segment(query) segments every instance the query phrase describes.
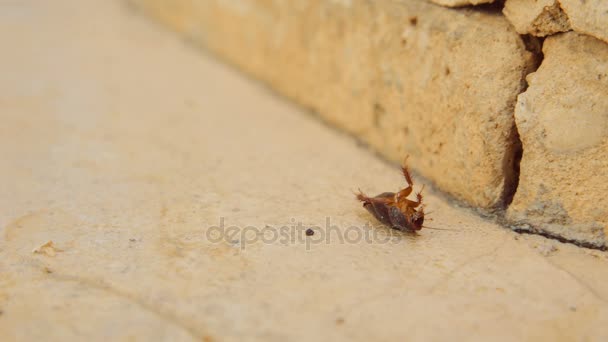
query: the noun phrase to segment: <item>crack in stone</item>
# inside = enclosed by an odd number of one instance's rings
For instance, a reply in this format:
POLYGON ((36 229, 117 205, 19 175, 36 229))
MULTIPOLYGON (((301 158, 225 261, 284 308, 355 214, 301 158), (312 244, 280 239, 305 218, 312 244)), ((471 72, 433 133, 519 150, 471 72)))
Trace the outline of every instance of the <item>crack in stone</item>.
POLYGON ((501 223, 508 227, 513 231, 520 234, 538 235, 549 239, 556 240, 563 243, 573 244, 579 247, 603 251, 608 251, 608 246, 604 245, 600 245, 584 241, 573 239, 568 239, 563 237, 534 227, 527 223, 526 224, 530 228, 525 228, 520 226, 516 226, 512 223, 506 222, 501 223))
POLYGON ((100 280, 95 280, 68 275, 44 272, 49 275, 49 278, 56 281, 73 282, 85 287, 92 288, 126 300, 151 313, 161 318, 161 319, 178 327, 189 334, 194 340, 204 340, 208 336, 200 332, 196 328, 184 323, 180 318, 173 313, 161 309, 132 294, 120 290, 100 280))
POLYGON ((582 280, 577 276, 568 270, 557 264, 553 262, 547 257, 544 257, 545 261, 553 267, 560 271, 565 273, 581 286, 585 289, 597 299, 604 303, 608 303, 608 299, 604 298, 597 290, 582 280))

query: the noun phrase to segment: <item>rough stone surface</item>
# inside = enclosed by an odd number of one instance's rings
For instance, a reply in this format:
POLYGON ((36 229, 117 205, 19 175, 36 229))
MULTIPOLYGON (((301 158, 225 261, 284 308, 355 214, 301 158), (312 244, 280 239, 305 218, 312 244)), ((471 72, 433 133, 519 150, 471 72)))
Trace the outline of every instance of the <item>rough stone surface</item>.
POLYGON ((427 0, 429 1, 436 4, 448 7, 459 7, 472 5, 476 5, 492 3, 495 1, 493 0, 427 0))
POLYGON ((514 26, 518 33, 523 34, 531 34, 535 36, 545 36, 560 32, 563 32, 571 30, 570 24, 567 16, 560 7, 560 3, 556 0, 508 0, 505 4, 503 12, 507 18, 514 26))
POLYGON ((571 30, 581 33, 587 34, 602 40, 608 43, 608 1, 601 0, 507 0, 504 7, 503 12, 515 27, 520 34, 530 34, 538 36, 544 36, 559 32, 563 32, 571 30))
POLYGON ((218 63, 214 62, 114 1, 16 1, 0 10, 0 40, 7 45, 0 66, 0 178, 5 180, 0 188, 0 341, 270 341, 483 340, 608 340, 608 255, 532 236, 519 236, 428 193, 426 200, 435 217, 432 225, 457 231, 422 230, 418 236, 396 235, 386 242, 390 229, 364 226, 374 222, 349 191, 357 186, 372 193, 394 189, 404 184, 397 167, 384 163, 349 138, 330 129, 218 63), (309 239, 323 237, 325 217, 331 217, 334 237, 326 244, 301 238, 252 242, 239 235, 215 243, 204 236, 224 216, 226 226, 277 227, 301 220, 305 227, 321 225, 309 239), (375 236, 374 240, 339 243, 351 225, 375 236))
POLYGON ((524 149, 519 185, 512 204, 507 212, 511 220, 530 223, 533 228, 571 239, 590 242, 605 246, 608 218, 608 145, 608 45, 592 37, 571 32, 552 36, 545 40, 543 51, 545 57, 538 71, 528 76, 529 88, 519 96, 515 116, 524 149))
POLYGON ((568 17, 572 27, 575 31, 593 36, 606 42, 608 42, 608 1, 602 0, 560 0, 561 6, 568 17))
POLYGON ((518 149, 514 126, 513 114, 516 97, 523 89, 524 78, 533 62, 519 36, 501 15, 475 12, 470 10, 454 11, 420 1, 331 1, 323 0, 271 1, 242 1, 132 0, 162 21, 257 78, 265 81, 279 92, 316 111, 329 122, 348 131, 394 161, 400 161, 408 154, 413 168, 437 184, 439 188, 475 206, 490 207, 500 204, 505 194, 513 188, 513 158, 518 149))

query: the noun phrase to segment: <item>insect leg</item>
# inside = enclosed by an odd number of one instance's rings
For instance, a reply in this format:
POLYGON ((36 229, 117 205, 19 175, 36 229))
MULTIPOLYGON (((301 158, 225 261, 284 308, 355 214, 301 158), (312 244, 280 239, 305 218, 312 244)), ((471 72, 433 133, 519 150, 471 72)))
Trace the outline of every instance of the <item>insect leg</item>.
POLYGON ((407 165, 407 158, 409 157, 406 157, 403 163, 402 170, 402 172, 406 181, 410 188, 411 187, 413 186, 413 183, 411 175, 409 169, 407 165))
POLYGON ((401 206, 405 208, 410 207, 410 208, 414 208, 418 207, 422 204, 423 200, 422 191, 424 189, 424 185, 423 187, 416 195, 417 201, 414 201, 406 199, 405 198, 400 201, 401 206))
POLYGON ((416 194, 417 200, 418 205, 422 204, 423 196, 422 197, 422 192, 424 189, 424 185, 423 185, 419 192, 416 194))

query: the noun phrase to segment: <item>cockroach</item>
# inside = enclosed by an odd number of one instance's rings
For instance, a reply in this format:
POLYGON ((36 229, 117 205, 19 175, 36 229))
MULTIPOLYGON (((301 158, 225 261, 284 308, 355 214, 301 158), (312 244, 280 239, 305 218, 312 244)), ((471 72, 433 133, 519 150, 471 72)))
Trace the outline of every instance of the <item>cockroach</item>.
POLYGON ((425 217, 422 192, 424 186, 416 195, 416 200, 411 200, 407 198, 412 192, 414 184, 410 173, 406 163, 407 157, 402 166, 402 173, 406 181, 408 186, 396 193, 390 192, 385 192, 373 197, 369 197, 359 190, 356 195, 357 199, 363 203, 363 207, 368 211, 379 221, 384 224, 400 231, 413 232, 419 231, 423 228, 430 228, 430 227, 423 226, 425 217))

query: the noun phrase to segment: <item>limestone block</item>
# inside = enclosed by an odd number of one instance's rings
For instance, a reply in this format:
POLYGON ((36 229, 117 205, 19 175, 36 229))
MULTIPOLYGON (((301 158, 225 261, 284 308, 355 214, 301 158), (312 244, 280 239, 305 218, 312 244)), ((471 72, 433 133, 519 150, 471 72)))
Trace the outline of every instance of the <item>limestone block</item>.
POLYGON ((545 57, 538 71, 528 76, 529 88, 519 96, 515 116, 523 146, 523 155, 519 185, 512 204, 508 210, 508 218, 514 221, 529 223, 533 229, 543 231, 566 238, 601 245, 606 245, 606 226, 608 219, 608 117, 608 44, 588 36, 571 32, 546 38, 543 49, 545 57))
POLYGON ((518 32, 522 34, 530 34, 538 36, 544 36, 558 32, 563 32, 571 30, 590 35, 608 42, 608 1, 600 0, 507 0, 504 7, 503 12, 508 19, 515 27, 518 32))
POLYGON ((436 183, 439 188, 475 206, 488 207, 500 205, 507 193, 513 189, 513 159, 518 150, 513 114, 517 95, 523 90, 524 78, 533 63, 532 54, 527 51, 521 39, 505 18, 499 15, 468 10, 454 11, 425 2, 297 0, 292 1, 132 0, 169 26, 182 32, 192 40, 268 84, 278 92, 317 112, 323 119, 368 143, 386 157, 398 162, 407 154, 414 169, 436 183))

